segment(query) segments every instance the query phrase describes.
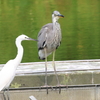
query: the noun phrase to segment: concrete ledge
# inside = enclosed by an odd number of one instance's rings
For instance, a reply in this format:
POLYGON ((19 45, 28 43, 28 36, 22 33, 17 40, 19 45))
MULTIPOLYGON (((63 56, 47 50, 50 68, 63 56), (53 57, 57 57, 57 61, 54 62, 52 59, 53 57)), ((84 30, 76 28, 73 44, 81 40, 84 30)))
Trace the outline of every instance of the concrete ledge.
MULTIPOLYGON (((61 93, 59 93, 59 88, 57 87, 53 87, 53 89, 51 88, 48 89, 48 93, 47 95, 46 90, 44 87, 43 89, 37 88, 22 88, 14 89, 10 89, 9 94, 10 92, 10 100, 29 100, 29 96, 33 95, 34 96, 35 96, 37 100, 100 100, 100 85, 80 85, 78 86, 67 86, 67 88, 64 86, 61 87, 61 93)), ((0 100, 4 100, 3 97, 3 93, 0 93, 0 98, 1 98, 0 100)))
MULTIPOLYGON (((80 60, 62 61, 56 61, 56 67, 59 78, 61 85, 65 85, 61 87, 61 92, 59 95, 59 87, 56 87, 57 82, 56 81, 52 65, 52 62, 48 62, 48 85, 49 85, 53 86, 53 90, 51 87, 48 87, 48 90, 49 94, 47 95, 45 86, 44 88, 39 88, 44 85, 45 69, 45 62, 37 62, 25 63, 21 63, 18 67, 16 71, 16 76, 11 84, 10 91, 10 100, 29 100, 28 96, 33 95, 38 99, 36 100, 100 100, 100 61, 99 59, 96 60, 80 60), (16 88, 11 88, 11 87, 15 87, 16 88)), ((0 92, 0 100, 4 100, 3 97, 3 92, 0 92)), ((1 63, 0 68, 1 70, 4 64, 2 64, 1 63)))

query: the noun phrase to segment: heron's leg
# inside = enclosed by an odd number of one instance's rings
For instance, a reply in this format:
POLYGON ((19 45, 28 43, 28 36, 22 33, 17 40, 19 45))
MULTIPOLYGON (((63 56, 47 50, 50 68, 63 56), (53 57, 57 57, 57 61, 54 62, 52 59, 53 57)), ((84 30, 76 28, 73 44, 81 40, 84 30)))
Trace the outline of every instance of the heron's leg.
POLYGON ((46 48, 44 48, 45 54, 45 85, 47 88, 47 93, 48 95, 48 91, 47 78, 47 52, 46 48))
POLYGON ((47 53, 46 48, 44 48, 45 54, 45 86, 47 86, 47 53))
POLYGON ((55 51, 53 51, 53 66, 56 77, 58 84, 59 86, 60 84, 58 77, 56 70, 55 63, 55 51))
POLYGON ((55 51, 53 51, 53 64, 54 70, 58 84, 59 88, 59 92, 60 94, 61 90, 59 79, 56 71, 55 62, 55 51))

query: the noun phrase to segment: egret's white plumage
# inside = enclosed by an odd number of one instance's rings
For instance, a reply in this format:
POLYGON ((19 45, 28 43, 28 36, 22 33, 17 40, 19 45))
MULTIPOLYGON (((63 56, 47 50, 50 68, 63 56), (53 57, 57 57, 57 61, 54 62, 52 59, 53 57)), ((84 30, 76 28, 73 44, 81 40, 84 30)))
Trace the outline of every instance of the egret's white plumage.
POLYGON ((18 50, 17 49, 18 53, 17 51, 17 57, 16 55, 15 59, 9 60, 4 66, 0 72, 0 91, 8 88, 10 84, 14 78, 16 71, 17 66, 18 66, 22 59, 23 55, 23 48, 21 44, 22 41, 25 40, 34 40, 34 39, 27 37, 29 36, 23 35, 21 35, 17 37, 15 43, 18 50))

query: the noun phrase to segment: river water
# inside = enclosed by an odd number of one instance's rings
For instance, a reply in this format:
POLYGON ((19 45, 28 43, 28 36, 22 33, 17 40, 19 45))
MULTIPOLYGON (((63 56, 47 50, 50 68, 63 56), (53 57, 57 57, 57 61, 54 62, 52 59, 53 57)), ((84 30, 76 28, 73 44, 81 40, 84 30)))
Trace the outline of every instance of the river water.
MULTIPOLYGON (((54 10, 56 10, 61 11, 59 12, 65 16, 65 17, 59 20, 60 26, 61 24, 62 34, 62 41, 61 45, 57 51, 56 54, 56 61, 67 60, 71 60, 92 59, 99 59, 100 57, 100 1, 98 0, 60 0, 62 1, 54 0, 0 0, 0 62, 1 64, 5 64, 9 59, 13 59, 16 55, 17 50, 16 49, 15 43, 15 39, 18 35, 23 34, 25 34, 31 37, 36 39, 38 33, 42 26, 46 24, 51 22, 51 15, 54 10)), ((24 41, 22 44, 24 48, 24 54, 22 62, 39 62, 42 61, 38 59, 38 56, 37 43, 32 41, 24 41)), ((52 55, 50 55, 48 59, 48 60, 52 60, 52 55)))

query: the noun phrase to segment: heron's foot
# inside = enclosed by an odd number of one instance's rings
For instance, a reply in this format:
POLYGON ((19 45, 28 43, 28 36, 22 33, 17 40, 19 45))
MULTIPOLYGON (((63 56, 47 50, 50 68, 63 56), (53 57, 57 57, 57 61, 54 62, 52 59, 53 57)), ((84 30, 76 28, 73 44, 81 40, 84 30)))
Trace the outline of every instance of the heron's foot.
POLYGON ((42 89, 46 89, 47 95, 48 93, 48 89, 52 89, 53 91, 53 86, 46 85, 39 87, 42 89))
POLYGON ((61 88, 65 87, 68 88, 68 86, 67 85, 63 85, 60 84, 56 85, 56 88, 59 89, 59 95, 61 92, 61 88))

